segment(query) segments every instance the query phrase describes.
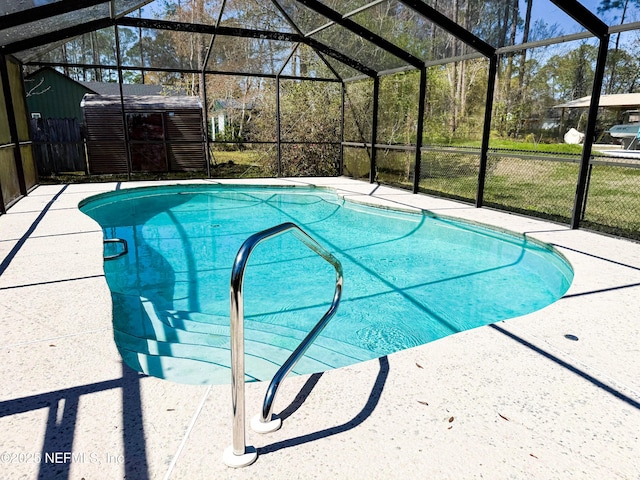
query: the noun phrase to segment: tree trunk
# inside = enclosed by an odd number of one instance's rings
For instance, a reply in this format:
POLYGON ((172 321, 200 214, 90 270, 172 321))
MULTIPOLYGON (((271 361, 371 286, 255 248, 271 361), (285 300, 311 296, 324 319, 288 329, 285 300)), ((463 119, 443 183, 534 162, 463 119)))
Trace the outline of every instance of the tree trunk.
POLYGON ((68 62, 67 54, 66 43, 62 43, 61 48, 62 55, 63 59, 63 61, 65 64, 63 68, 64 74, 69 77, 69 67, 66 65, 68 62))
MULTIPOLYGON (((454 62, 450 71, 450 81, 451 97, 452 101, 449 126, 450 126, 450 133, 454 134, 457 128, 459 116, 460 87, 459 80, 460 76, 459 67, 459 62, 454 62)), ((459 0, 454 0, 453 5, 453 18, 454 22, 458 23, 459 17, 459 0)), ((451 56, 455 57, 458 53, 460 41, 455 37, 452 42, 451 56)))
POLYGON ((248 77, 245 77, 244 85, 242 95, 242 102, 241 113, 239 121, 238 135, 238 139, 241 139, 243 134, 247 104, 247 99, 250 87, 250 81, 248 77))
MULTIPOLYGON (((521 96, 525 85, 526 67, 526 49, 521 52, 519 69, 518 80, 518 87, 519 93, 521 96)), ((523 38, 522 43, 527 43, 529 38, 530 24, 531 20, 532 8, 533 0, 526 0, 527 4, 524 27, 523 32, 523 38)))
MULTIPOLYGON (((614 57, 616 61, 612 61, 611 72, 606 90, 608 94, 613 93, 615 77, 617 58, 614 57)), ((627 9, 629 0, 625 0, 621 17, 620 25, 624 24, 627 9)), ((620 38, 621 33, 619 32, 616 37, 614 52, 618 52, 619 48, 620 38)))
MULTIPOLYGON (((82 38, 82 63, 86 65, 87 62, 86 57, 86 44, 85 35, 83 35, 82 38)), ((86 67, 82 67, 82 79, 83 81, 87 81, 87 72, 86 67)))
MULTIPOLYGON (((431 26, 430 36, 431 48, 431 59, 435 59, 436 57, 436 29, 435 24, 432 23, 431 26)), ((435 0, 435 2, 434 9, 438 10, 438 0, 435 0)))
MULTIPOLYGON (((99 65, 99 47, 97 39, 97 34, 95 31, 90 33, 91 46, 93 58, 94 65, 99 65)), ((102 69, 96 68, 94 73, 95 77, 94 80, 99 82, 103 82, 103 76, 102 69)))
MULTIPOLYGON (((518 7, 518 0, 512 0, 510 15, 508 17, 510 20, 510 33, 507 44, 509 46, 515 45, 517 29, 518 7)), ((511 92, 511 79, 513 68, 514 53, 509 53, 507 56, 507 63, 505 75, 505 97, 509 99, 511 92)))
MULTIPOLYGON (((507 63, 505 71, 503 84, 504 90, 504 98, 507 108, 507 115, 512 110, 514 102, 512 95, 512 79, 514 59, 514 54, 511 52, 507 54, 507 63)), ((518 9, 518 0, 512 0, 511 7, 505 21, 510 22, 510 30, 509 38, 506 40, 509 47, 515 45, 517 29, 518 9)))
MULTIPOLYGON (((464 118, 466 114, 467 98, 467 92, 469 83, 467 77, 466 61, 462 61, 460 71, 460 84, 459 103, 460 107, 459 118, 464 118)), ((463 12, 464 16, 464 27, 467 31, 471 31, 471 27, 469 7, 469 3, 468 0, 465 4, 463 12)), ((463 49, 460 54, 466 53, 466 49, 463 49)))

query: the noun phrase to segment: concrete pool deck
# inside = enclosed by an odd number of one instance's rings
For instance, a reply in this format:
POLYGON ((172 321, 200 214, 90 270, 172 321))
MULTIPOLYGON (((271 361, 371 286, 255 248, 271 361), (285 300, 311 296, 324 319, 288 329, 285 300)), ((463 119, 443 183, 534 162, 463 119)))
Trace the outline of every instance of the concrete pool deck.
MULTIPOLYGON (((231 386, 190 386, 139 375, 123 365, 112 338, 111 301, 102 266, 102 234, 97 224, 76 209, 79 201, 95 193, 149 184, 132 182, 38 187, 0 216, 0 309, 2 321, 0 376, 0 479, 289 479, 424 479, 525 479, 640 479, 640 244, 538 220, 342 178, 255 180, 247 183, 331 185, 353 199, 415 207, 508 229, 553 244, 571 263, 576 273, 572 286, 561 300, 535 313, 464 332, 376 360, 311 376, 288 377, 274 407, 284 418, 282 430, 261 436, 247 428, 247 443, 256 447, 260 455, 252 466, 233 470, 222 463, 222 453, 231 443, 231 386)), ((257 414, 266 383, 247 384, 247 418, 257 414)))

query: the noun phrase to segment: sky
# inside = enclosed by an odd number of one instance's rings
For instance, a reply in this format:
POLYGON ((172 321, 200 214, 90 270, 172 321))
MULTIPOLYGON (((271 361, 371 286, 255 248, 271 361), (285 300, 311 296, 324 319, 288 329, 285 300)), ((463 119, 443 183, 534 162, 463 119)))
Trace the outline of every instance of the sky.
MULTIPOLYGON (((585 30, 579 24, 557 7, 549 0, 533 0, 533 10, 532 17, 535 19, 541 19, 550 24, 556 23, 563 29, 565 34, 569 34, 585 30)), ((621 11, 613 11, 606 14, 601 14, 596 11, 602 1, 598 0, 581 0, 582 4, 599 18, 609 25, 616 25, 620 23, 620 17, 621 11)), ((626 16, 625 23, 629 23, 635 21, 640 21, 640 12, 636 6, 631 6, 627 12, 626 16)), ((520 0, 520 6, 521 16, 526 10, 526 5, 525 0, 520 0)))

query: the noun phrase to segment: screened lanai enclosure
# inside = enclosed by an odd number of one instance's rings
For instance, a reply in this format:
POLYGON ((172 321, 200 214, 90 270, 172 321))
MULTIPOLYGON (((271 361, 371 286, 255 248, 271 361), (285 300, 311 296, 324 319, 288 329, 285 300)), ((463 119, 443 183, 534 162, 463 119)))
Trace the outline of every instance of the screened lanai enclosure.
MULTIPOLYGON (((123 86, 137 84, 162 86, 162 94, 198 96, 203 110, 201 132, 185 141, 179 131, 156 141, 200 144, 189 151, 203 156, 201 176, 347 176, 520 213, 640 239, 640 151, 625 148, 608 131, 623 119, 624 110, 600 107, 600 96, 640 92, 640 11, 638 1, 496 0, 156 0, 1 0, 0 7, 2 106, 0 110, 0 213, 48 176, 39 179, 30 121, 40 114, 29 110, 26 98, 38 96, 78 102, 56 93, 55 85, 33 82, 33 73, 45 67, 54 68, 72 82, 114 83, 120 86, 122 115, 108 118, 123 132, 120 162, 130 179, 134 172, 123 86), (588 100, 583 108, 558 108, 584 96, 588 100), (567 145, 564 135, 575 128, 580 142, 567 145)), ((62 138, 51 138, 36 145, 47 149, 70 142, 62 138)))

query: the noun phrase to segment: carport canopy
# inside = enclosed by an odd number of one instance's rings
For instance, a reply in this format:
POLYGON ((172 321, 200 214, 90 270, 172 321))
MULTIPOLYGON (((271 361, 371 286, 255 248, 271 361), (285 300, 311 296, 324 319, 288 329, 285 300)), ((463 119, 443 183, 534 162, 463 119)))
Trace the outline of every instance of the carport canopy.
MULTIPOLYGON (((604 108, 618 109, 622 110, 627 109, 640 108, 640 93, 625 93, 623 94, 614 94, 602 95, 600 96, 599 107, 604 108)), ((591 96, 585 96, 572 101, 557 105, 553 108, 589 108, 591 100, 591 96)))

